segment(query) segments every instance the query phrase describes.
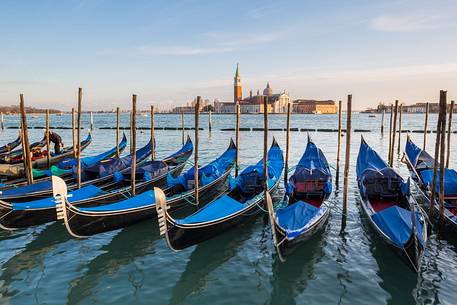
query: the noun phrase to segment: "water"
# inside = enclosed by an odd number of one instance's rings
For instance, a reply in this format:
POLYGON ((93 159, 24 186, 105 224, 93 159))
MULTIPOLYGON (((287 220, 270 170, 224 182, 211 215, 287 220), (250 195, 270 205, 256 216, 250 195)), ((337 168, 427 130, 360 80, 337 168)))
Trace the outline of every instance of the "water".
MULTIPOLYGON (((131 227, 98 235, 84 240, 71 239, 61 224, 55 223, 13 232, 0 231, 0 304, 279 304, 457 304, 457 267, 456 242, 438 238, 434 233, 431 237, 419 276, 414 273, 373 234, 360 212, 357 186, 355 180, 355 162, 360 141, 360 133, 352 133, 349 197, 349 212, 346 233, 340 236, 341 214, 335 209, 325 230, 300 248, 284 263, 280 263, 275 253, 267 220, 261 216, 251 223, 242 225, 216 238, 178 253, 171 252, 159 236, 156 220, 147 221, 131 227)), ((200 132, 200 159, 202 164, 214 158, 226 148, 235 132, 224 132, 219 129, 234 127, 234 115, 213 115, 213 130, 211 134, 206 130, 200 132)), ((368 143, 386 158, 388 147, 388 119, 386 115, 384 138, 379 133, 381 115, 371 118, 363 114, 353 114, 353 128, 374 130, 363 134, 368 143)), ((94 114, 94 141, 82 155, 89 155, 106 150, 115 144, 115 131, 96 129, 103 126, 115 126, 115 114, 94 114)), ((242 167, 261 159, 263 132, 241 132, 240 153, 242 167)), ((310 128, 337 128, 336 115, 293 115, 291 127, 310 128)), ((163 156, 178 149, 181 144, 181 131, 166 131, 156 130, 157 156, 163 156)), ((337 133, 309 133, 317 145, 321 147, 332 165, 336 163, 337 133)), ((291 166, 297 163, 306 146, 306 132, 291 132, 291 166)), ((404 114, 403 119, 404 129, 417 130, 423 128, 423 115, 404 114)), ((180 115, 164 115, 156 114, 157 127, 175 127, 181 123, 180 115)), ((240 127, 263 127, 262 115, 243 115, 240 127)), ((285 115, 271 115, 269 127, 285 127, 285 115)), ((0 132, 0 145, 14 138, 18 130, 8 129, 0 132)), ((52 116, 51 126, 70 126, 68 116, 52 116)), ((452 134, 452 167, 457 167, 457 136, 452 134)), ((269 132, 270 141, 274 135, 281 146, 285 147, 285 132, 269 132)), ((138 132, 138 146, 147 143, 149 131, 138 132)), ((44 126, 43 116, 29 119, 29 126, 44 126)), ((395 159, 395 166, 404 177, 408 176, 407 168, 395 159)), ((32 129, 30 133, 31 142, 42 137, 42 130, 32 129)), ((71 141, 71 130, 58 130, 68 145, 71 141)), ((332 203, 341 207, 342 193, 336 193, 331 197, 332 203)), ((421 145, 424 134, 411 133, 412 139, 421 145)), ((6 117, 6 126, 17 125, 17 117, 6 117)), ((434 134, 429 134, 427 149, 433 152, 434 134)), ((149 117, 139 117, 139 126, 149 126, 149 117)), ((192 115, 185 115, 186 126, 191 127, 193 123, 192 115)), ((429 127, 436 128, 436 115, 431 115, 429 127)), ((201 115, 201 126, 207 129, 207 115, 201 115)), ((122 126, 128 126, 128 115, 122 114, 122 126)), ((87 127, 88 117, 84 115, 83 122, 87 127)), ((402 134, 402 147, 406 137, 402 134)), ((193 139, 194 131, 188 131, 193 139)))

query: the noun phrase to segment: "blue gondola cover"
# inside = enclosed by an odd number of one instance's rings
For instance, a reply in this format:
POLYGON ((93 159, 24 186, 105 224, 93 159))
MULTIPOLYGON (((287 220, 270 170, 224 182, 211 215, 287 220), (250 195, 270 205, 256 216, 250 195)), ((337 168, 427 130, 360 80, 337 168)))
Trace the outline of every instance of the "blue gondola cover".
POLYGON ((325 207, 318 208, 310 204, 303 201, 298 201, 293 204, 288 206, 284 208, 278 209, 276 212, 277 221, 281 228, 286 232, 287 238, 292 239, 301 234, 309 225, 313 223, 312 219, 317 219, 323 214, 324 214, 327 208, 325 207))

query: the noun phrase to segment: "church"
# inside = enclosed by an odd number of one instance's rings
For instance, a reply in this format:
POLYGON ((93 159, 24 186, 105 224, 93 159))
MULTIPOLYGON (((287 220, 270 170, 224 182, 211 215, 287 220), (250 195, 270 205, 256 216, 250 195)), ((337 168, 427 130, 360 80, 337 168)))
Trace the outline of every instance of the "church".
POLYGON ((290 101, 289 95, 284 91, 281 93, 274 94, 269 82, 267 84, 261 95, 259 89, 254 96, 251 89, 248 97, 243 98, 242 93, 242 86, 239 71, 239 65, 237 64, 234 80, 234 99, 233 103, 221 103, 215 104, 216 111, 226 113, 232 113, 236 111, 236 104, 239 103, 241 113, 264 113, 264 108, 263 101, 266 96, 268 100, 267 112, 272 113, 283 113, 287 112, 287 105, 290 101))

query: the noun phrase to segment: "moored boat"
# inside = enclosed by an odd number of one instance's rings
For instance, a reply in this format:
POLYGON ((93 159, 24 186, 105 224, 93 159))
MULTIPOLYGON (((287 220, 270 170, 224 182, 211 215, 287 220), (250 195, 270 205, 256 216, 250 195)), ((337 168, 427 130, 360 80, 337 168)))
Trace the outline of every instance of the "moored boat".
MULTIPOLYGON (((410 137, 408 136, 402 161, 405 162, 410 172, 411 177, 415 182, 426 204, 430 208, 434 161, 435 161, 433 157, 413 143, 410 137)), ((444 215, 445 228, 453 232, 457 232, 457 172, 453 169, 445 168, 444 173, 444 215)), ((438 196, 440 188, 440 170, 437 168, 436 187, 436 194, 433 206, 434 215, 439 216, 439 198, 438 196)))
MULTIPOLYGON (((128 226, 156 216, 154 191, 148 190, 141 194, 122 200, 108 204, 99 205, 88 207, 78 207, 71 203, 68 199, 56 206, 58 218, 63 220, 68 231, 73 237, 80 238, 128 226)), ((234 164, 235 158, 235 147, 232 140, 229 147, 220 157, 207 165, 199 169, 199 184, 201 185, 200 192, 202 204, 218 196, 227 190, 228 186, 228 178, 234 164)), ((161 187, 171 196, 170 199, 174 204, 173 208, 177 209, 188 205, 193 196, 193 186, 190 186, 190 191, 176 194, 175 184, 164 183, 161 187)), ((189 183, 193 183, 193 167, 190 170, 177 178, 168 177, 168 179, 182 181, 189 183)), ((67 192, 62 189, 66 186, 57 177, 53 177, 54 194, 60 194, 67 192)))
MULTIPOLYGON (((11 203, 0 200, 0 227, 9 230, 27 227, 57 220, 55 210, 55 201, 53 197, 24 202, 15 202, 11 203)), ((136 170, 136 182, 135 189, 137 194, 144 192, 155 186, 161 187, 167 183, 167 176, 175 177, 179 175, 193 151, 193 145, 189 138, 188 141, 181 149, 162 160, 143 162, 136 170)), ((92 184, 86 185, 69 193, 68 199, 71 204, 75 206, 90 206, 107 204, 115 202, 131 197, 130 178, 130 173, 118 173, 116 182, 101 186, 97 186, 92 184)))
POLYGON ((19 136, 13 141, 1 147, 0 148, 0 155, 3 155, 11 152, 12 150, 20 145, 21 145, 21 141, 22 139, 20 133, 19 136))
POLYGON ((276 250, 281 261, 285 261, 285 257, 289 254, 300 244, 307 240, 320 230, 326 226, 330 213, 330 209, 324 204, 331 193, 332 189, 332 175, 327 161, 323 153, 308 137, 308 142, 305 151, 287 185, 285 197, 283 201, 284 207, 275 210, 271 198, 267 198, 267 204, 272 232, 273 240, 276 250))
POLYGON ((403 179, 393 168, 389 167, 381 157, 372 149, 368 145, 362 137, 362 139, 357 160, 357 179, 361 201, 361 208, 369 223, 374 230, 383 241, 393 249, 417 272, 419 271, 422 257, 424 253, 428 236, 427 224, 426 217, 411 194, 410 189, 410 182, 403 179))
MULTIPOLYGON (((236 179, 234 184, 229 192, 216 199, 194 213, 186 217, 178 219, 174 218, 168 211, 170 206, 168 200, 162 200, 156 206, 160 231, 161 235, 165 236, 167 243, 171 249, 177 251, 202 242, 209 239, 258 214, 263 210, 264 194, 264 176, 263 160, 260 160, 256 165, 250 166, 243 170, 236 179)), ((274 192, 279 184, 280 180, 280 176, 284 166, 283 153, 276 141, 273 139, 273 143, 268 152, 268 187, 270 192, 274 192)), ((157 195, 159 198, 164 196, 157 195)))

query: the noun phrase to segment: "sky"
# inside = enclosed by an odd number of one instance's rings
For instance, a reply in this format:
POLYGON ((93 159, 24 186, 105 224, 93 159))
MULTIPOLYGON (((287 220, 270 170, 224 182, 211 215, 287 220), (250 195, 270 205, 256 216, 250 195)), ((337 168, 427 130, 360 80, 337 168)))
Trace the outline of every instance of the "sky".
POLYGON ((376 106, 379 102, 390 103, 397 99, 406 104, 426 101, 437 102, 440 89, 448 90, 448 100, 457 97, 457 0, 424 1, 420 0, 377 1, 355 0, 299 0, 279 1, 235 0, 213 1, 196 0, 132 1, 88 0, 72 1, 18 1, 2 0, 0 6, 0 105, 19 104, 19 93, 24 93, 26 105, 38 107, 68 110, 76 105, 77 88, 82 86, 84 93, 83 110, 109 110, 117 107, 130 108, 132 94, 138 94, 138 108, 147 109, 151 103, 164 110, 184 104, 198 95, 211 100, 233 101, 233 75, 239 62, 244 95, 261 90, 270 82, 274 92, 288 91, 292 99, 299 98, 345 100, 348 94, 353 94, 353 109, 376 106))

